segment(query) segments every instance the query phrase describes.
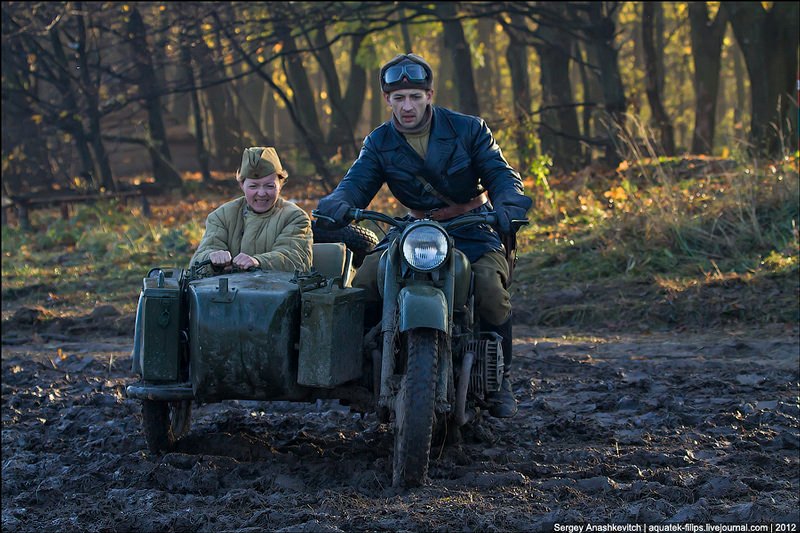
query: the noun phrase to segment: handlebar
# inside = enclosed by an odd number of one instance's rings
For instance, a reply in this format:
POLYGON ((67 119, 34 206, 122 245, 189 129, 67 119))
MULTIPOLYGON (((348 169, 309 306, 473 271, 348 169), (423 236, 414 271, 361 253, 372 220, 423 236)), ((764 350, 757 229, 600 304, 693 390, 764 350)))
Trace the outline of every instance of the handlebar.
POLYGON ((198 262, 191 266, 191 270, 190 277, 194 279, 198 278, 214 276, 227 273, 228 274, 232 274, 252 271, 257 270, 256 267, 252 267, 244 269, 232 264, 220 266, 214 265, 210 259, 206 259, 206 260, 198 262), (210 275, 206 274, 209 268, 211 269, 210 275))
MULTIPOLYGON (((405 220, 400 218, 392 217, 383 213, 357 208, 350 208, 346 214, 349 219, 357 222, 363 220, 369 220, 386 223, 397 228, 402 229, 417 220, 405 220)), ((496 212, 487 212, 483 213, 473 213, 463 215, 449 221, 439 223, 446 230, 453 230, 457 228, 473 224, 483 223, 494 226, 497 224, 497 216, 496 212)), ((332 218, 321 214, 316 210, 312 210, 311 214, 315 217, 335 224, 337 222, 332 218)), ((526 219, 521 220, 513 220, 512 224, 516 230, 530 222, 526 219)))

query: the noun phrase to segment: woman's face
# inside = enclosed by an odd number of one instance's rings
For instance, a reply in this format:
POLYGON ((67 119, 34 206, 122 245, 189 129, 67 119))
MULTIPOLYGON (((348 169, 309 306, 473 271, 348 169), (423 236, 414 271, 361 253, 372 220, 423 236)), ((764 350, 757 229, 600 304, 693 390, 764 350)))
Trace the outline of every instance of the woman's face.
POLYGON ((256 213, 264 213, 273 207, 280 193, 281 187, 281 181, 276 172, 267 176, 257 179, 247 178, 240 185, 245 195, 246 201, 249 207, 256 213))

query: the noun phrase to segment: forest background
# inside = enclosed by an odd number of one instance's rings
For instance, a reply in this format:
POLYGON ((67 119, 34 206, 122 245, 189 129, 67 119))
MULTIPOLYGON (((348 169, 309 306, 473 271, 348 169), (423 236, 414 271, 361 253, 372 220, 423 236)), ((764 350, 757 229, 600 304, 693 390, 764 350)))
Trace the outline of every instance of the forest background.
MULTIPOLYGON (((152 266, 168 262, 183 266, 201 237, 206 213, 236 193, 233 177, 244 146, 275 145, 291 176, 285 194, 310 211, 320 197, 333 188, 355 158, 365 135, 389 116, 377 84, 379 66, 398 53, 412 51, 425 57, 435 69, 435 104, 484 117, 535 203, 530 226, 522 231, 514 298, 517 319, 532 324, 698 328, 739 323, 798 324, 798 2, 775 2, 3 2, 2 33, 3 320, 32 323, 72 316, 108 302, 130 316, 141 277, 152 266), (146 195, 143 204, 122 201, 126 190, 146 195), (19 208, 37 199, 42 207, 21 218, 19 208), (64 202, 69 195, 103 200, 90 203, 64 202)), ((384 190, 371 207, 402 213, 384 190)))

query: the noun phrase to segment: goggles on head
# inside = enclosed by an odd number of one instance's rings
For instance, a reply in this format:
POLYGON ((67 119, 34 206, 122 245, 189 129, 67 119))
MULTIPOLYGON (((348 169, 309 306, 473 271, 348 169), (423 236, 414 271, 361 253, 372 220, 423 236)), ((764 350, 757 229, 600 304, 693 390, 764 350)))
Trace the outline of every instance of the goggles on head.
POLYGON ((424 83, 428 77, 424 67, 416 63, 404 63, 406 64, 392 66, 386 69, 384 73, 384 84, 393 84, 399 82, 405 77, 412 83, 424 83))

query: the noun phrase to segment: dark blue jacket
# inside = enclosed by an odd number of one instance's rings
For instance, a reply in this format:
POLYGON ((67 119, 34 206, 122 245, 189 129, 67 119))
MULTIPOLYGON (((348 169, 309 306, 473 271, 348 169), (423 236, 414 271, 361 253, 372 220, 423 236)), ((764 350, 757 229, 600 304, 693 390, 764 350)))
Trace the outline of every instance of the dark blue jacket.
MULTIPOLYGON (((424 186, 414 175, 421 175, 438 191, 456 203, 464 203, 487 190, 493 205, 502 204, 517 210, 518 218, 523 218, 532 201, 524 195, 521 177, 506 161, 488 126, 481 118, 462 114, 440 107, 432 106, 433 114, 426 156, 424 161, 394 127, 392 121, 385 122, 366 137, 358 157, 334 191, 320 201, 319 210, 325 213, 344 203, 352 207, 366 208, 385 182, 398 201, 408 208, 426 211, 448 205, 435 195, 424 190, 424 186)), ((489 250, 504 251, 496 231, 486 225, 452 231, 456 246, 473 262, 489 250)), ((475 211, 488 211, 489 207, 485 206, 475 211)))

